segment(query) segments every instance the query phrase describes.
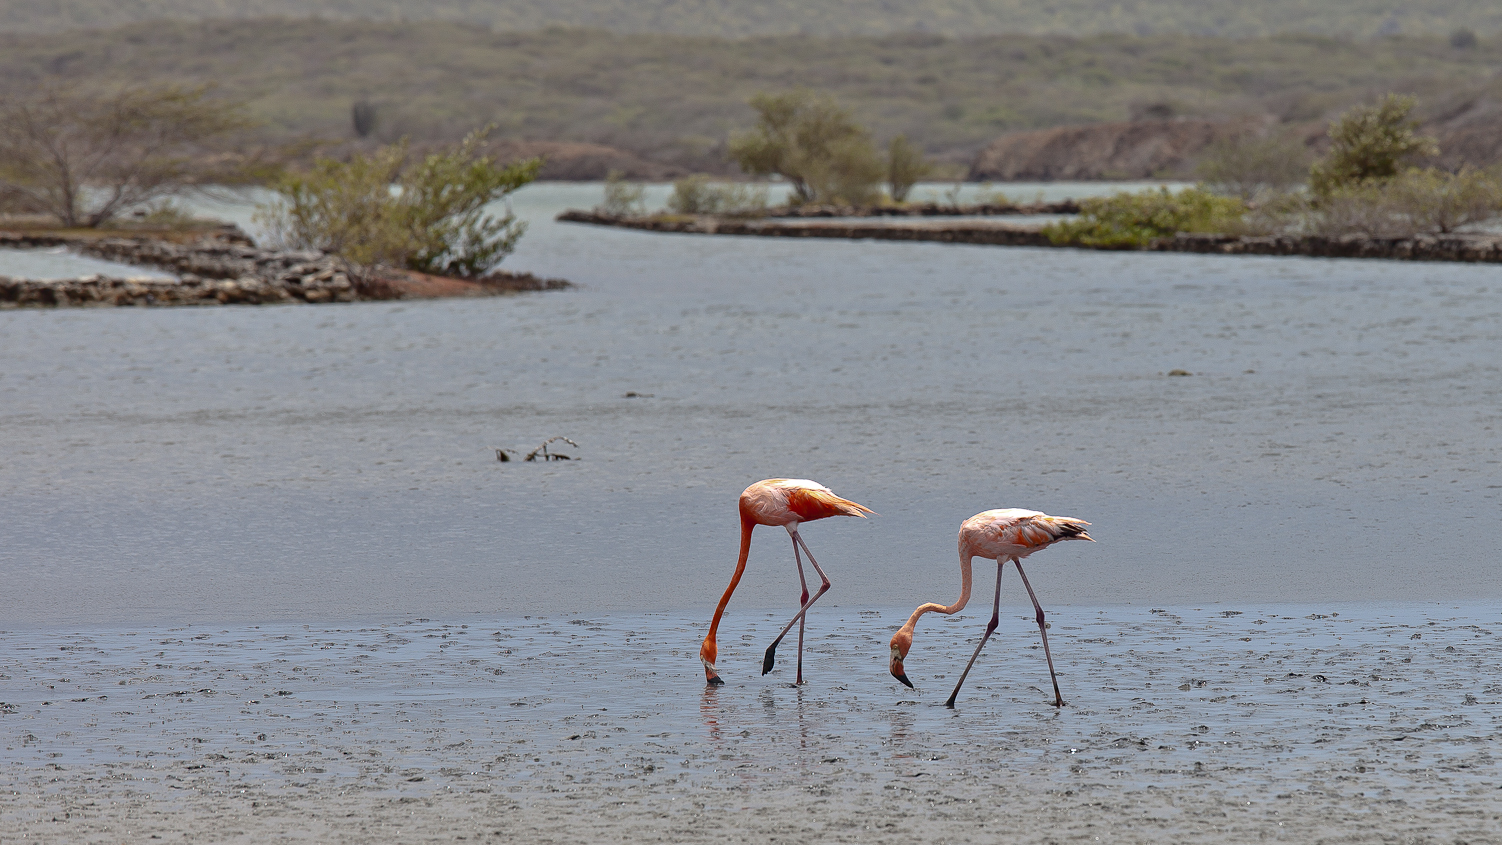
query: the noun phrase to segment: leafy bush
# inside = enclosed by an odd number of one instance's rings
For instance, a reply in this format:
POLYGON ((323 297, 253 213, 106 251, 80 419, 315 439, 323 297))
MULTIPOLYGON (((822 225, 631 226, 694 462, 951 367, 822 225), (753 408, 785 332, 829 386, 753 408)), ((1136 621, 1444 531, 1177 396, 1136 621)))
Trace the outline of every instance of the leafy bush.
POLYGON ((1227 232, 1237 227, 1248 206, 1238 198, 1222 197, 1201 189, 1187 188, 1175 194, 1163 188, 1133 194, 1120 192, 1112 196, 1080 201, 1081 211, 1076 219, 1059 221, 1045 226, 1042 230, 1052 243, 1111 248, 1132 248, 1145 246, 1155 238, 1171 236, 1179 232, 1227 232))
POLYGON ((899 203, 904 202, 913 186, 932 172, 933 166, 925 160, 919 147, 913 144, 902 134, 890 140, 888 151, 887 180, 891 199, 899 203))
POLYGON ((888 170, 872 145, 869 133, 828 95, 817 95, 803 88, 777 95, 757 94, 749 102, 759 115, 756 129, 731 137, 729 155, 750 175, 782 175, 793 184, 793 203, 871 204, 879 197, 878 186, 888 170))
POLYGON ((1196 166, 1196 176, 1207 189, 1218 194, 1239 197, 1248 202, 1280 192, 1285 192, 1303 183, 1309 174, 1309 154, 1306 147, 1295 138, 1275 135, 1260 136, 1252 133, 1243 134, 1217 140, 1208 147, 1196 166))
POLYGON ((1310 187, 1316 196, 1323 197, 1335 191, 1365 182, 1386 180, 1398 175, 1405 161, 1416 157, 1434 154, 1438 151, 1432 138, 1417 135, 1418 122, 1408 117, 1415 103, 1414 98, 1388 93, 1375 105, 1352 108, 1330 126, 1331 149, 1326 157, 1315 163, 1310 172, 1310 187))
POLYGON ((643 185, 627 182, 622 171, 609 171, 604 188, 604 202, 597 210, 610 216, 621 217, 637 216, 644 212, 643 200, 645 189, 643 185))
POLYGON ((675 181, 674 190, 668 201, 668 208, 676 213, 691 214, 752 215, 764 210, 767 204, 767 188, 761 185, 755 186, 740 184, 713 184, 707 175, 699 174, 675 181))
POLYGON ((526 226, 509 213, 497 218, 486 213, 485 207, 535 179, 542 161, 535 159, 500 166, 479 151, 487 131, 471 132, 458 146, 428 155, 415 164, 409 164, 407 143, 382 148, 368 156, 356 154, 348 163, 318 158, 309 173, 284 175, 273 187, 280 196, 258 211, 257 217, 283 245, 332 252, 356 263, 392 265, 425 272, 475 278, 493 267, 512 251, 526 226))
POLYGON ((1463 168, 1459 173, 1411 168, 1386 181, 1369 181, 1334 189, 1319 200, 1313 228, 1316 233, 1330 235, 1359 234, 1376 237, 1411 237, 1415 235, 1447 233, 1502 217, 1502 172, 1463 168))

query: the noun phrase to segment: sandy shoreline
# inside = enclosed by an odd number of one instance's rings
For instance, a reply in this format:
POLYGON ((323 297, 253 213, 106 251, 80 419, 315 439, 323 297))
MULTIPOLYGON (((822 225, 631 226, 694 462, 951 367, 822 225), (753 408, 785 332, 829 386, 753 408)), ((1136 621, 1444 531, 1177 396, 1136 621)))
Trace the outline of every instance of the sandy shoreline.
POLYGON ((654 614, 393 622, 348 628, 290 625, 0 632, 1 840, 35 842, 191 841, 824 842, 988 842, 1500 841, 1502 780, 1493 751, 1502 720, 1502 655, 1495 612, 1472 607, 1358 605, 1318 614, 1306 608, 1057 609, 1052 624, 1068 708, 1056 713, 1040 689, 1048 680, 1024 613, 1010 612, 953 712, 941 704, 980 626, 977 618, 935 624, 920 636, 908 665, 919 691, 904 690, 885 675, 882 646, 901 613, 838 609, 811 624, 805 688, 786 684, 790 664, 758 677, 759 652, 777 620, 766 614, 731 614, 721 637, 725 688, 706 692, 693 657, 703 620, 654 614))

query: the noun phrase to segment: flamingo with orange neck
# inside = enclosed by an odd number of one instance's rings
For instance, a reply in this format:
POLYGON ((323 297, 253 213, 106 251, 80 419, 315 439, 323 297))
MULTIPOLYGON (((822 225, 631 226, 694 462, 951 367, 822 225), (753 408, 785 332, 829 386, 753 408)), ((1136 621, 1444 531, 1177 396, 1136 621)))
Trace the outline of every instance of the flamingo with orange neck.
POLYGON ((840 515, 861 517, 874 512, 864 506, 838 496, 822 485, 803 479, 769 479, 752 484, 740 496, 741 537, 739 557, 733 576, 715 611, 700 653, 708 685, 724 684, 715 667, 717 656, 717 630, 723 614, 744 572, 749 554, 752 531, 756 525, 783 526, 791 537, 802 590, 801 607, 765 652, 762 675, 771 672, 775 661, 775 649, 794 624, 799 623, 799 638, 796 683, 803 684, 802 669, 804 622, 808 609, 831 587, 831 582, 815 560, 798 531, 799 523, 840 515), (810 597, 799 552, 800 546, 822 581, 818 592, 810 597))
POLYGON ((1055 694, 1055 707, 1062 707, 1065 703, 1061 695, 1049 647, 1044 613, 1021 565, 1020 560, 1061 540, 1084 540, 1094 542, 1085 529, 1090 523, 1074 518, 1049 516, 1040 512, 1020 509, 987 510, 968 519, 960 527, 958 546, 962 578, 961 595, 956 603, 948 606, 930 602, 919 606, 892 638, 890 645, 890 672, 897 680, 909 687, 914 687, 905 672, 904 661, 911 647, 917 622, 925 614, 931 612, 954 614, 963 609, 969 601, 972 588, 972 558, 978 557, 996 560, 998 568, 993 614, 982 638, 945 705, 953 709, 959 691, 981 650, 999 624, 1000 580, 1005 561, 1013 562, 1033 603, 1055 694))

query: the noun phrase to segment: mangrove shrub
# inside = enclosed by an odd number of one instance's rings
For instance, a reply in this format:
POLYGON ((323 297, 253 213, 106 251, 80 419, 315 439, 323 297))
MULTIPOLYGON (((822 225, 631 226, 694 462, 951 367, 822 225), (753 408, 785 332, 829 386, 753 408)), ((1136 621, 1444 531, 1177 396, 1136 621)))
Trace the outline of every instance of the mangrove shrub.
POLYGON ((753 215, 764 210, 767 204, 767 187, 732 183, 714 184, 707 175, 698 174, 675 181, 673 194, 668 199, 668 209, 676 213, 689 214, 753 215))
POLYGON ((1310 188, 1316 196, 1322 197, 1334 191, 1366 182, 1390 179, 1397 175, 1408 160, 1438 152, 1434 140, 1417 134, 1418 122, 1410 117, 1415 98, 1388 93, 1375 105, 1356 107, 1342 114, 1328 129, 1332 145, 1328 154, 1312 166, 1310 173, 1310 188))
POLYGON ((849 112, 838 105, 831 96, 799 89, 781 94, 758 94, 749 101, 759 117, 755 129, 731 137, 729 154, 748 175, 780 175, 792 183, 794 203, 847 204, 863 205, 875 202, 887 168, 876 151, 867 130, 855 123, 849 112))
POLYGON ((279 197, 259 211, 258 217, 286 247, 319 249, 361 264, 397 266, 424 272, 462 277, 479 277, 511 252, 526 226, 509 212, 497 217, 485 211, 487 206, 535 179, 542 162, 537 158, 502 166, 480 151, 487 131, 473 132, 458 145, 409 162, 407 142, 383 147, 369 155, 355 154, 347 163, 320 157, 307 173, 285 175, 273 186, 279 197))
POLYGON ((640 184, 629 182, 622 171, 613 170, 608 173, 604 188, 604 202, 597 210, 608 215, 618 217, 629 217, 644 213, 645 208, 644 203, 645 187, 640 184))
POLYGON ((920 148, 908 141, 905 136, 899 135, 891 140, 888 147, 887 170, 887 180, 891 199, 895 202, 904 203, 913 186, 932 172, 932 166, 923 156, 920 148))
POLYGON ((1202 185, 1214 193, 1238 197, 1249 202, 1293 189, 1303 184, 1309 173, 1309 154, 1304 144, 1292 137, 1276 135, 1259 136, 1250 132, 1219 139, 1210 145, 1197 163, 1195 172, 1202 185))
POLYGON ((1081 200, 1079 216, 1046 225, 1042 230, 1052 243, 1111 248, 1136 248, 1146 246, 1155 238, 1170 237, 1179 232, 1227 232, 1237 227, 1248 206, 1238 198, 1219 196, 1203 189, 1188 188, 1175 193, 1162 189, 1137 193, 1119 192, 1111 196, 1081 200))
POLYGON ((1421 234, 1442 234, 1502 218, 1502 172, 1464 167, 1456 174, 1432 168, 1410 168, 1387 180, 1362 182, 1333 189, 1320 198, 1314 219, 1315 232, 1328 235, 1358 234, 1376 237, 1410 237, 1421 234))

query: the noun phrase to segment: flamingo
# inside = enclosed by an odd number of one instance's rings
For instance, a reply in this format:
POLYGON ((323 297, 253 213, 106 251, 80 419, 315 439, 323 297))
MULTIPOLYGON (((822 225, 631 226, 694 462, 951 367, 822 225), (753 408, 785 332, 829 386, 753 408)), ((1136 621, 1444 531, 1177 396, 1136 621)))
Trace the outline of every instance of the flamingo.
POLYGON ((1094 542, 1085 529, 1090 523, 1075 518, 1051 516, 1040 512, 1022 509, 996 509, 979 513, 963 522, 959 532, 958 547, 962 576, 962 593, 955 605, 945 606, 933 602, 920 605, 890 640, 890 672, 897 680, 909 687, 914 688, 904 671, 904 660, 911 646, 916 625, 920 617, 929 612, 955 614, 965 607, 972 593, 972 557, 995 559, 997 563, 997 582, 992 618, 945 706, 953 709, 959 691, 981 650, 999 624, 1000 579, 1006 560, 1013 562, 1033 603, 1054 690, 1056 707, 1064 706, 1049 648, 1044 613, 1020 564, 1020 560, 1061 540, 1084 540, 1094 542))
POLYGON ((768 479, 752 484, 740 496, 741 535, 739 557, 733 576, 715 611, 700 653, 708 685, 715 686, 724 684, 715 667, 717 655, 716 634, 722 615, 745 570, 748 558, 752 533, 755 525, 784 526, 791 538, 802 589, 801 607, 765 652, 762 674, 767 674, 773 668, 776 648, 795 622, 800 626, 796 684, 803 685, 802 670, 804 621, 807 610, 831 587, 831 582, 815 560, 798 531, 799 523, 840 515, 861 517, 874 512, 858 503, 839 497, 823 485, 805 479, 768 479), (822 580, 819 590, 810 598, 799 551, 800 546, 822 580))

